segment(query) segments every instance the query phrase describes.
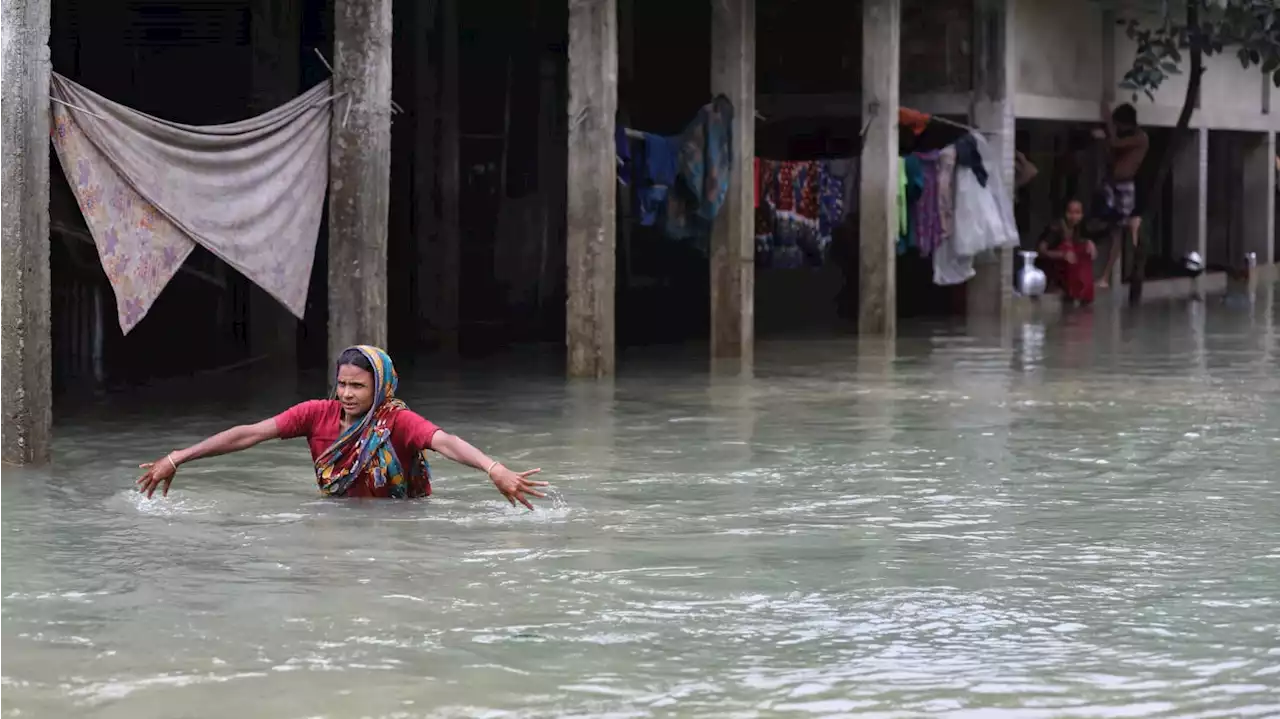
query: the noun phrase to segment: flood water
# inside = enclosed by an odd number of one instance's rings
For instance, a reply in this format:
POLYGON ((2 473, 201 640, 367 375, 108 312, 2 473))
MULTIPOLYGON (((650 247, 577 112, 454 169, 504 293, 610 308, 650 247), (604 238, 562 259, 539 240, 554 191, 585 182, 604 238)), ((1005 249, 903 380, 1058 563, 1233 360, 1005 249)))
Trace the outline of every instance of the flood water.
POLYGON ((1280 717, 1280 306, 1272 294, 1255 306, 1217 299, 1015 322, 1006 333, 907 325, 893 348, 842 340, 762 341, 752 376, 710 375, 705 360, 672 348, 627 354, 613 385, 567 383, 551 369, 480 362, 458 370, 406 369, 402 394, 413 407, 517 468, 542 466, 556 493, 531 513, 508 508, 480 474, 436 460, 436 495, 428 501, 360 503, 317 499, 304 442, 283 442, 182 468, 169 499, 144 500, 131 491, 137 464, 234 423, 261 418, 323 390, 323 377, 282 384, 225 375, 80 410, 59 421, 53 470, 3 471, 3 715, 17 717, 174 718, 630 716, 1280 717))

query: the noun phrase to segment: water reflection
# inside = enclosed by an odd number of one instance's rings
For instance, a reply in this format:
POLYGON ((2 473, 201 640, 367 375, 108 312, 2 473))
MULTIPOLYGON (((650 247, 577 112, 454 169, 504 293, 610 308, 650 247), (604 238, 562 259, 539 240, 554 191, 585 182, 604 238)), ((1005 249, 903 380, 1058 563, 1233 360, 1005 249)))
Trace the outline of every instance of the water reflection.
POLYGON ((295 388, 232 383, 165 388, 176 400, 126 396, 61 420, 53 469, 5 471, 3 509, 3 711, 6 716, 100 717, 718 716, 822 715, 987 717, 1280 716, 1278 482, 1274 467, 1280 436, 1275 293, 1271 289, 1251 307, 1213 300, 1025 318, 996 333, 908 325, 891 344, 851 340, 761 341, 752 371, 712 369, 697 357, 628 357, 613 383, 576 383, 495 366, 456 372, 405 371, 403 394, 410 405, 514 464, 545 467, 557 493, 534 514, 512 509, 476 474, 436 460, 437 495, 425 502, 363 503, 321 500, 312 489, 305 446, 287 443, 184 468, 168 501, 144 500, 128 491, 139 461, 235 422, 267 416, 294 399, 323 392, 323 377, 303 378, 295 388))

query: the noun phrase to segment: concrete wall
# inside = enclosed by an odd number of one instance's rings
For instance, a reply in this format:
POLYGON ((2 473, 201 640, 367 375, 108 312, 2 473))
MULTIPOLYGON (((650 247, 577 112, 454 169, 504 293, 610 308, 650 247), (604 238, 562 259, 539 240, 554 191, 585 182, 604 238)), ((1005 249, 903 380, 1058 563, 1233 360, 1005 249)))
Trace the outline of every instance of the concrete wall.
POLYGON ((1104 75, 1102 38, 1103 14, 1098 4, 1081 0, 1070 0, 1048 3, 1038 0, 1016 0, 1014 9, 1017 38, 1017 91, 1019 95, 1048 100, 1077 100, 1097 103, 1101 95, 1101 86, 1104 75))
MULTIPOLYGON (((1101 5, 1091 0, 1061 0, 1053 3, 1040 0, 1014 0, 1017 33, 1017 97, 1015 110, 1019 118, 1057 120, 1096 121, 1105 89, 1114 89, 1117 101, 1132 101, 1131 94, 1116 87, 1133 60, 1136 45, 1126 37, 1124 26, 1108 22, 1101 5)), ((1280 113, 1263 112, 1266 105, 1263 76, 1258 68, 1243 70, 1232 51, 1223 56, 1207 58, 1200 108, 1192 120, 1192 126, 1249 131, 1280 130, 1280 113)), ((1140 94, 1136 104, 1142 124, 1154 126, 1174 126, 1185 96, 1187 79, 1183 74, 1166 80, 1153 101, 1140 94)), ((1115 17, 1125 19, 1130 11, 1122 11, 1115 17)))

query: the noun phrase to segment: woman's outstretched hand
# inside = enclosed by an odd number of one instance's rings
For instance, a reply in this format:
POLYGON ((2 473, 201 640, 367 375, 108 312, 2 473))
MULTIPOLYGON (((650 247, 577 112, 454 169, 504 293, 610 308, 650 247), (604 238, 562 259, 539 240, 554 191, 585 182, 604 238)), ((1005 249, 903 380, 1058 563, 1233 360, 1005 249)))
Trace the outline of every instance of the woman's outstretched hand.
POLYGON ((535 488, 548 486, 548 482, 531 480, 527 478, 540 472, 540 468, 521 472, 515 472, 499 464, 491 471, 490 478, 496 487, 508 500, 514 507, 517 501, 531 510, 535 509, 526 496, 545 498, 545 494, 535 488))
POLYGON ((166 496, 170 486, 176 473, 176 469, 171 460, 166 457, 151 463, 141 464, 140 468, 146 470, 145 474, 137 480, 138 491, 146 495, 149 500, 157 488, 163 483, 162 496, 166 496))

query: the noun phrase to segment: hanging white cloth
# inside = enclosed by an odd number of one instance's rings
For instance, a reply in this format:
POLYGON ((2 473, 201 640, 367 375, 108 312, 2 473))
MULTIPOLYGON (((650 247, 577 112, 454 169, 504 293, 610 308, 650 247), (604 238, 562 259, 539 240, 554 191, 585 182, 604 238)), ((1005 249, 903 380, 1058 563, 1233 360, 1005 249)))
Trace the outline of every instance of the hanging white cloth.
POLYGON ((329 138, 332 108, 329 80, 279 108, 242 122, 213 126, 189 126, 158 119, 109 100, 55 73, 51 78, 53 145, 83 214, 116 297, 120 327, 127 333, 138 323, 198 243, 268 292, 299 318, 303 316, 328 178, 329 138))
POLYGON ((996 151, 979 133, 973 133, 974 138, 984 165, 988 170, 988 182, 986 188, 993 198, 997 211, 996 221, 993 222, 993 244, 990 249, 1019 247, 1020 241, 1014 213, 1012 188, 1006 188, 1004 182, 1003 163, 996 151))

